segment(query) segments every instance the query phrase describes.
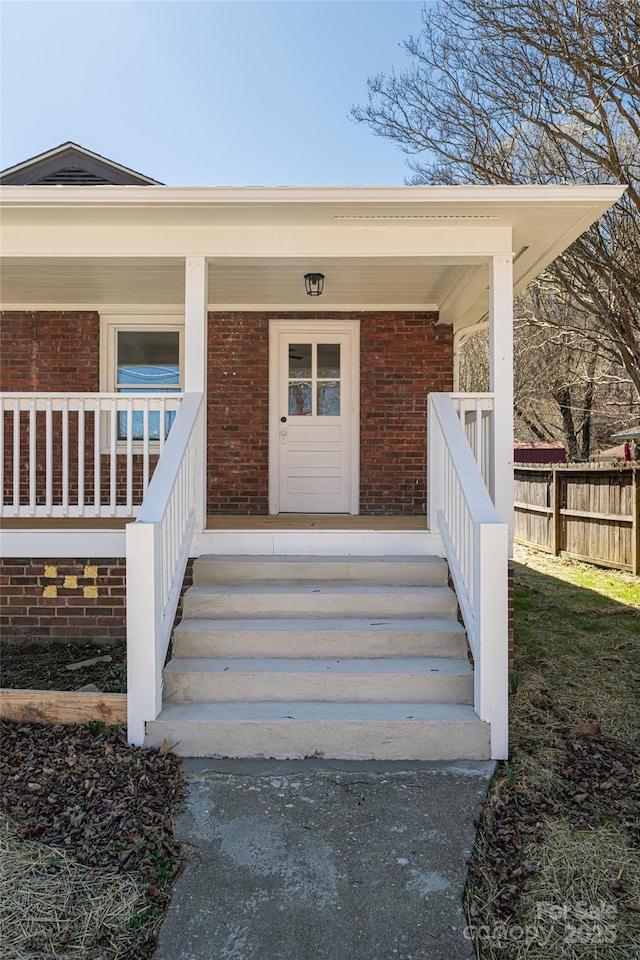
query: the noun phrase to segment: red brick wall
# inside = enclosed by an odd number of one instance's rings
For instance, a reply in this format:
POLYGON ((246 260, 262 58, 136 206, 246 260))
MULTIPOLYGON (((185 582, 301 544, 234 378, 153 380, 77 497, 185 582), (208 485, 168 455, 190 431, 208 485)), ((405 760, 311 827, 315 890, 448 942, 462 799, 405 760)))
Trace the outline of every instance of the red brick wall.
POLYGON ((268 469, 269 313, 209 313, 208 332, 208 448, 207 513, 222 513, 268 514, 268 469))
MULTIPOLYGON (((451 390, 453 369, 452 328, 438 326, 436 313, 369 312, 365 313, 276 314, 283 319, 302 319, 306 324, 314 319, 357 318, 361 320, 361 512, 365 514, 419 514, 425 511, 426 481, 426 413, 428 392, 451 390)), ((209 315, 208 380, 208 512, 258 514, 268 511, 268 339, 270 312, 216 312, 209 315)), ((97 391, 99 374, 99 318, 96 312, 5 312, 2 318, 2 373, 1 390, 50 390, 97 391)), ((43 494, 39 483, 39 503, 43 494)))
POLYGON ((0 629, 4 637, 39 637, 75 640, 101 640, 126 637, 125 583, 125 560, 120 558, 46 560, 39 558, 0 559, 0 629))
POLYGON ((0 315, 0 350, 1 356, 0 391, 55 391, 94 392, 99 389, 99 337, 100 331, 99 314, 94 311, 73 312, 59 311, 3 311, 0 315))
POLYGON ((365 514, 423 514, 426 509, 426 445, 427 399, 429 393, 451 391, 453 386, 453 342, 451 326, 437 326, 437 313, 380 313, 361 315, 361 482, 360 513, 365 514))
MULTIPOLYGON (((74 559, 10 558, 0 560, 0 632, 4 638, 25 637, 94 642, 126 637, 126 561, 122 558, 74 559)), ((189 560, 176 615, 176 622, 182 617, 182 597, 193 581, 193 561, 189 560)))
MULTIPOLYGON (((361 514, 416 514, 425 513, 426 485, 426 417, 428 392, 452 390, 453 350, 451 327, 438 327, 436 313, 277 313, 279 319, 302 319, 306 324, 314 319, 357 318, 361 323, 361 514)), ((216 313, 209 314, 208 383, 208 513, 262 514, 268 512, 268 380, 269 318, 277 315, 264 312, 216 313)))

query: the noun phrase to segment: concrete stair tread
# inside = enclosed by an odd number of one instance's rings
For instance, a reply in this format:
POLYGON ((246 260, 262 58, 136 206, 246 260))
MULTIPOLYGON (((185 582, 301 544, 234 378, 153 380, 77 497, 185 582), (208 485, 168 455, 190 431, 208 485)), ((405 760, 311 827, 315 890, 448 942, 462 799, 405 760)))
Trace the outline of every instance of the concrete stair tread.
POLYGON ((221 583, 198 584, 189 588, 186 595, 199 596, 279 596, 283 595, 306 596, 320 595, 327 596, 368 596, 379 597, 385 595, 414 597, 454 597, 453 591, 448 586, 432 586, 392 584, 345 583, 341 581, 308 581, 303 582, 284 580, 262 582, 225 584, 221 583))
POLYGON ((303 565, 345 563, 358 563, 376 565, 410 564, 425 565, 437 564, 442 565, 446 563, 442 558, 435 556, 425 556, 409 557, 400 555, 380 556, 359 556, 355 555, 346 557, 337 556, 295 555, 243 555, 203 554, 198 557, 196 562, 229 563, 249 564, 256 563, 271 565, 286 561, 294 565, 303 565))
POLYGON ((284 724, 303 721, 358 723, 368 724, 398 722, 410 724, 431 723, 452 723, 483 724, 470 704, 428 702, 409 703, 403 702, 279 701, 227 701, 223 702, 188 702, 166 703, 154 724, 182 722, 202 723, 217 722, 276 722, 284 724))
POLYGON ((301 618, 274 618, 239 619, 231 618, 210 619, 202 618, 189 618, 182 620, 176 628, 175 633, 186 633, 213 632, 217 633, 240 632, 303 632, 308 633, 332 631, 333 632, 412 632, 446 631, 455 634, 464 634, 464 628, 456 619, 443 617, 402 618, 394 617, 361 618, 353 617, 317 618, 313 617, 301 618))
POLYGON ((445 676, 471 676, 473 671, 468 661, 460 658, 417 657, 343 658, 270 658, 174 658, 164 667, 164 672, 175 674, 206 673, 210 674, 229 673, 271 674, 276 673, 334 675, 357 675, 361 674, 390 675, 408 674, 412 676, 438 674, 445 676))
POLYGON ((193 573, 194 583, 228 583, 249 581, 260 582, 285 579, 300 582, 316 579, 324 581, 346 579, 361 583, 366 581, 415 584, 446 583, 447 564, 442 558, 435 556, 407 557, 399 556, 351 556, 343 557, 329 556, 247 555, 243 556, 221 555, 203 555, 195 561, 193 573))

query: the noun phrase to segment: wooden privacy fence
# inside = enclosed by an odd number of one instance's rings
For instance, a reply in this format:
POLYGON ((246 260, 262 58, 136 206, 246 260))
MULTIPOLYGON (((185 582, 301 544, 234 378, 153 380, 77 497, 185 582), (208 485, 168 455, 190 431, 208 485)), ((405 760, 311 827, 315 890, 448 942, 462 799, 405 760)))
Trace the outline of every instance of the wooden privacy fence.
POLYGON ((584 465, 520 465, 515 468, 515 515, 514 536, 517 541, 546 550, 556 555, 563 553, 575 558, 640 574, 640 469, 638 465, 608 466, 584 465))

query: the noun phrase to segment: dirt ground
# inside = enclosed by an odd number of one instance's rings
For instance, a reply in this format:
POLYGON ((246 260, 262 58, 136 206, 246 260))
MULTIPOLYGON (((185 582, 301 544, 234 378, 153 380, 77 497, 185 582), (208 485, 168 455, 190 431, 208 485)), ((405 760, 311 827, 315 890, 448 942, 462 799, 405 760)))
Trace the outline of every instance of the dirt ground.
POLYGON ((100 692, 126 692, 126 646, 124 642, 104 645, 85 643, 51 642, 27 640, 8 640, 0 642, 0 684, 3 688, 71 691, 80 689, 88 684, 94 684, 100 692))

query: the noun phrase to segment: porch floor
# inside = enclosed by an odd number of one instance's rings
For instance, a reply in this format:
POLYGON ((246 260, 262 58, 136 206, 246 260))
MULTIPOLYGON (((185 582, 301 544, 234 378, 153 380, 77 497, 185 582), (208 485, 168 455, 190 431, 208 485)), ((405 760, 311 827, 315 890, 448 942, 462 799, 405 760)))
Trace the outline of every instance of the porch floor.
MULTIPOLYGON (((226 530, 315 530, 423 531, 427 529, 426 515, 401 516, 397 515, 384 516, 316 514, 240 515, 216 514, 207 516, 207 531, 226 530)), ((27 518, 5 517, 0 520, 0 529, 10 530, 21 529, 61 529, 65 530, 82 529, 121 529, 135 518, 87 518, 27 518)))

